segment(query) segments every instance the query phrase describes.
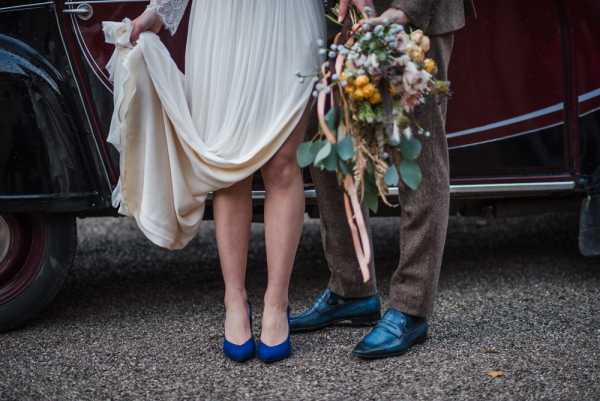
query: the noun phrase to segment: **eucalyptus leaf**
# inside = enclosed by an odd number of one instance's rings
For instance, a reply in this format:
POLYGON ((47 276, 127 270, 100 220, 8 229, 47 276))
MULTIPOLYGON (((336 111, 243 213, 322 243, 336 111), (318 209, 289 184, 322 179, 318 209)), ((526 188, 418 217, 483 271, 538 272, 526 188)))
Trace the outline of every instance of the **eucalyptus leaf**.
POLYGON ((368 170, 366 175, 365 173, 364 182, 365 186, 364 187, 364 202, 367 207, 375 213, 377 213, 379 205, 379 194, 377 186, 374 171, 369 172, 368 170))
POLYGON ((371 177, 373 184, 374 185, 375 185, 374 182, 375 182, 373 177, 375 169, 374 168, 372 161, 369 159, 367 163, 367 169, 366 167, 367 177, 371 177))
POLYGON ((318 153, 328 142, 327 140, 321 139, 322 140, 317 140, 313 142, 313 146, 311 148, 311 153, 314 154, 313 161, 314 159, 318 153))
POLYGON ((315 147, 313 142, 304 142, 298 147, 297 154, 297 160, 298 164, 302 169, 312 164, 317 154, 312 152, 315 147))
POLYGON ((347 131, 344 123, 342 122, 341 122, 338 127, 337 136, 338 136, 338 140, 340 140, 346 137, 347 135, 347 131))
POLYGON ((328 157, 321 162, 322 167, 326 169, 328 171, 335 172, 337 171, 338 163, 338 157, 337 152, 333 151, 331 151, 328 157))
POLYGON ((325 120, 326 120, 328 126, 332 132, 336 132, 336 123, 338 112, 338 108, 336 107, 331 107, 325 116, 325 120))
POLYGON ((405 160, 400 163, 399 169, 402 180, 410 189, 415 190, 419 187, 422 181, 422 172, 419 166, 415 161, 405 160))
POLYGON ((366 186, 363 201, 367 208, 375 213, 377 213, 379 205, 379 199, 377 190, 366 186))
POLYGON ((329 156, 332 152, 333 148, 332 144, 328 141, 326 141, 326 142, 320 149, 316 155, 314 160, 314 164, 317 165, 319 164, 329 156))
POLYGON ((415 137, 411 137, 410 139, 404 138, 401 141, 400 146, 400 150, 403 157, 404 158, 410 161, 416 160, 420 156, 423 147, 421 142, 415 137))
POLYGON ((350 165, 345 161, 341 159, 339 160, 338 161, 339 171, 345 176, 352 175, 352 169, 350 165))
POLYGON ((398 171, 395 165, 391 165, 388 169, 384 177, 385 182, 388 187, 396 187, 398 184, 400 179, 398 171))
POLYGON ((338 143, 336 147, 338 155, 342 160, 346 161, 352 159, 354 156, 355 152, 352 139, 350 136, 346 136, 345 138, 338 143))

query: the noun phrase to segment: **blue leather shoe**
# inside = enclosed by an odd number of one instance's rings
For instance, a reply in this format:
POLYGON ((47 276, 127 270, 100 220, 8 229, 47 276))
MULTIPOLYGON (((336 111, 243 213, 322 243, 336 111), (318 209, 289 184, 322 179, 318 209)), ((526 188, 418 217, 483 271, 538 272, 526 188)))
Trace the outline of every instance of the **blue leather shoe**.
POLYGON ((334 325, 367 326, 371 326, 377 323, 381 316, 380 312, 381 306, 379 295, 361 298, 345 298, 333 293, 330 289, 326 289, 309 309, 301 314, 291 318, 290 325, 291 332, 293 333, 317 330, 334 325))
MULTIPOLYGON (((254 337, 251 333, 251 338, 241 345, 235 344, 229 341, 225 337, 223 344, 223 351, 226 357, 234 361, 239 362, 243 362, 247 361, 251 359, 255 356, 256 351, 256 347, 254 337)), ((252 332, 252 311, 251 306, 252 305, 248 304, 248 310, 250 322, 250 327, 252 332)))
POLYGON ((377 359, 401 355, 407 351, 415 344, 424 342, 427 338, 428 326, 426 319, 413 317, 405 314, 397 310, 390 308, 385 313, 383 317, 368 335, 357 345, 353 351, 353 355, 365 359, 377 359))
MULTIPOLYGON (((283 343, 273 346, 269 346, 265 344, 259 340, 257 349, 256 354, 259 359, 267 363, 271 363, 279 361, 290 357, 292 353, 292 349, 290 335, 288 331, 288 335, 286 339, 283 343)), ((290 310, 288 307, 288 326, 290 321, 290 310)))

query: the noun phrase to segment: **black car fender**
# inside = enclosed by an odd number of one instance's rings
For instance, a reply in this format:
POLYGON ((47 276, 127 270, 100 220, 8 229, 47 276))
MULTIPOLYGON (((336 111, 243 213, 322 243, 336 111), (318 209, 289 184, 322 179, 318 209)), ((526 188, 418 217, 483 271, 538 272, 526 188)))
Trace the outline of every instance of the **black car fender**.
POLYGON ((85 132, 82 128, 82 116, 75 102, 80 101, 69 83, 70 79, 41 54, 24 42, 11 36, 0 34, 0 210, 12 211, 14 207, 24 207, 27 211, 48 208, 51 200, 58 201, 51 208, 59 209, 86 208, 93 197, 95 203, 107 204, 106 193, 109 189, 105 178, 89 163, 98 156, 90 153, 96 151, 85 139, 85 132), (72 200, 80 199, 83 203, 79 206, 72 205, 72 200), (58 199, 70 201, 60 205, 58 199))

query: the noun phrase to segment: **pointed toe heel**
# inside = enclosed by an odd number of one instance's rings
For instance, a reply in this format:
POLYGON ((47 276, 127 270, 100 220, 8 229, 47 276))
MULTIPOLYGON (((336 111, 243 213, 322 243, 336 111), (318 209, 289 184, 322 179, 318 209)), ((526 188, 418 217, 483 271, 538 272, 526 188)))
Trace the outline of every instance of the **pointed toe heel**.
POLYGON ((290 357, 292 353, 292 349, 291 340, 289 329, 290 323, 290 310, 288 307, 288 335, 285 341, 279 344, 274 346, 270 346, 265 344, 259 340, 257 345, 256 354, 257 358, 266 363, 271 363, 279 361, 286 359, 290 357))
POLYGON ((253 358, 256 352, 256 348, 254 338, 251 338, 242 345, 237 345, 232 343, 227 340, 224 340, 223 348, 223 352, 226 357, 234 361, 239 362, 245 362, 253 358))
POLYGON ((253 335, 252 334, 252 309, 250 304, 248 304, 248 311, 250 323, 251 336, 246 342, 240 345, 235 344, 231 342, 224 338, 223 345, 223 352, 226 357, 234 361, 239 362, 245 362, 255 357, 256 353, 256 343, 253 335))
POLYGON ((290 337, 289 337, 282 343, 278 345, 274 346, 269 346, 265 344, 260 340, 257 347, 256 354, 257 358, 266 363, 271 363, 283 360, 288 358, 291 356, 292 352, 290 337))

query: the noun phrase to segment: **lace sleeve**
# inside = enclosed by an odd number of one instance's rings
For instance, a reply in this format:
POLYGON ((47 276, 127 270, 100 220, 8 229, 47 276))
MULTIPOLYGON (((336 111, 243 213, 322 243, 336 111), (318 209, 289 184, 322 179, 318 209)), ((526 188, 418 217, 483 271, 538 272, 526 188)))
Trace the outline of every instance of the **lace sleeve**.
POLYGON ((173 36, 176 32, 187 7, 189 0, 151 0, 147 8, 156 11, 161 18, 165 27, 166 27, 173 36))

